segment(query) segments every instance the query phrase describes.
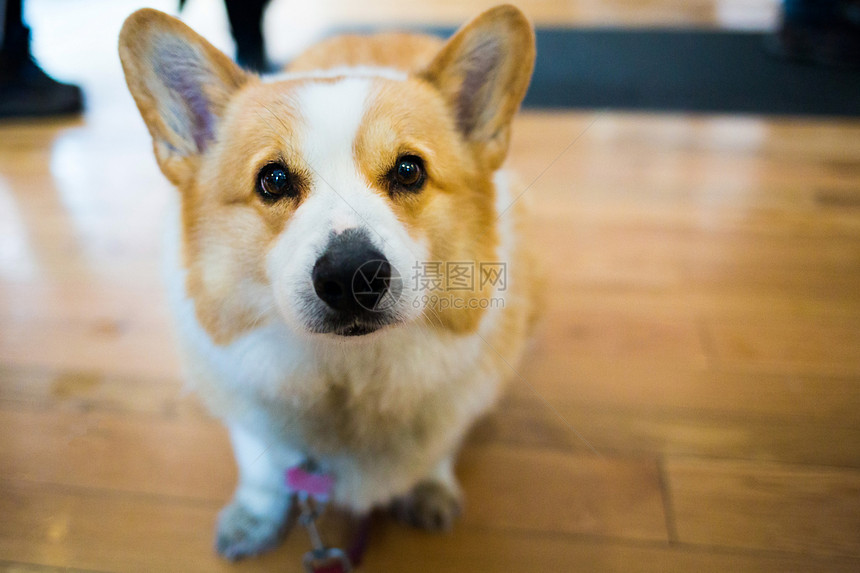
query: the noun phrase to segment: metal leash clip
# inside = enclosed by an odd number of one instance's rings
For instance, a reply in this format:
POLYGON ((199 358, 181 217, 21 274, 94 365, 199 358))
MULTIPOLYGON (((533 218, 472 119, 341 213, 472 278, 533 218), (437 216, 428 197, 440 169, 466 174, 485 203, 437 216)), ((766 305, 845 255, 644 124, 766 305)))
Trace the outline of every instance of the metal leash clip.
POLYGON ((322 541, 316 522, 323 510, 330 494, 333 483, 331 476, 319 472, 317 468, 309 462, 289 469, 287 473, 287 484, 295 493, 301 511, 299 522, 307 531, 313 548, 303 557, 303 564, 307 573, 351 573, 353 569, 350 559, 344 551, 338 548, 328 547, 322 541))

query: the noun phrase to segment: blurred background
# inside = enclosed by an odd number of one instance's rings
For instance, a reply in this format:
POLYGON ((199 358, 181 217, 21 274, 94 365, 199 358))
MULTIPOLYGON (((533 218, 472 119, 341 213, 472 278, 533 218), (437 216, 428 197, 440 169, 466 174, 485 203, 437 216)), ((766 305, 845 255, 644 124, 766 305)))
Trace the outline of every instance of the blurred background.
MULTIPOLYGON (((535 239, 550 268, 547 314, 532 351, 515 373, 499 409, 471 432, 457 469, 466 493, 466 513, 450 534, 430 535, 402 528, 382 513, 374 519, 364 571, 859 571, 860 567, 860 145, 857 2, 777 0, 522 0, 517 4, 538 26, 538 64, 526 108, 516 121, 508 166, 533 213, 535 239)), ((299 571, 308 539, 298 529, 274 553, 233 566, 217 558, 212 547, 216 512, 230 497, 236 474, 225 431, 184 391, 161 283, 160 256, 163 213, 174 192, 155 166, 148 134, 125 87, 115 46, 123 19, 143 3, 124 0, 28 0, 23 4, 35 62, 56 80, 81 87, 83 112, 30 118, 17 111, 0 118, 0 571, 299 571)), ((401 27, 447 34, 495 1, 270 1, 261 26, 265 54, 252 46, 243 58, 257 67, 278 68, 310 43, 338 31, 401 27)), ((226 53, 235 54, 236 41, 222 0, 189 0, 180 17, 226 53)), ((0 109, 22 103, 8 95, 20 87, 6 66, 0 82, 0 109)), ((330 538, 350 540, 349 526, 335 514, 328 524, 330 538)), ((177 15, 179 2, 159 1, 145 4, 177 15)))

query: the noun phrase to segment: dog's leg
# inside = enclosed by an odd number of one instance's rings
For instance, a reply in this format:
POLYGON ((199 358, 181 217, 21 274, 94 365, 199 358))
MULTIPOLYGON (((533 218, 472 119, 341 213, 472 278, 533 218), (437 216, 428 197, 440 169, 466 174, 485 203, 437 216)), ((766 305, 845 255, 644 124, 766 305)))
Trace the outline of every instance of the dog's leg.
POLYGON ((231 425, 230 434, 239 471, 239 482, 232 501, 220 512, 217 529, 216 544, 217 551, 226 558, 234 560, 264 552, 275 547, 285 535, 291 496, 284 482, 285 468, 300 461, 300 455, 285 451, 282 447, 272 444, 266 444, 240 428, 231 425))
POLYGON ((461 513, 461 492, 453 472, 454 456, 453 454, 437 465, 431 475, 421 481, 405 496, 395 500, 392 507, 395 515, 398 519, 412 526, 435 531, 450 530, 455 520, 461 513))

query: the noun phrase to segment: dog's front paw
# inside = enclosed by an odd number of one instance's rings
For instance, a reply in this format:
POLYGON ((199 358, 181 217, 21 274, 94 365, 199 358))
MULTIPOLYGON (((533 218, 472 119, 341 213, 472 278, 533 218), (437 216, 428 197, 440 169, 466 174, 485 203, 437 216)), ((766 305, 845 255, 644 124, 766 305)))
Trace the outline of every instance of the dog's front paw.
POLYGON ((454 522, 461 512, 461 503, 459 495, 447 486, 437 481, 425 481, 420 483, 406 496, 395 500, 392 507, 396 517, 403 522, 416 527, 433 531, 451 530, 454 522))
POLYGON ((243 505, 236 500, 223 508, 219 515, 216 537, 216 549, 221 556, 233 561, 265 552, 277 546, 286 533, 287 514, 258 516, 252 513, 243 505))

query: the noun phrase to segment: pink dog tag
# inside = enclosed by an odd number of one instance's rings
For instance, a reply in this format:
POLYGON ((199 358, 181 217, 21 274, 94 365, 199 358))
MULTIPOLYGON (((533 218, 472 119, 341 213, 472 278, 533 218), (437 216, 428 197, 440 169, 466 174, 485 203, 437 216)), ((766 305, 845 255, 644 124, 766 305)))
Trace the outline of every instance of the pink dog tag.
POLYGON ((301 511, 298 521, 307 529, 313 549, 305 554, 303 562, 306 573, 350 573, 353 569, 349 557, 340 549, 327 546, 323 543, 315 522, 320 516, 322 509, 333 489, 334 479, 330 474, 314 471, 318 467, 311 460, 290 468, 286 471, 286 484, 294 492, 301 511))
POLYGON ((302 493, 315 497, 322 501, 328 498, 333 487, 333 477, 329 474, 309 472, 301 465, 287 469, 286 481, 289 488, 295 492, 302 493))

